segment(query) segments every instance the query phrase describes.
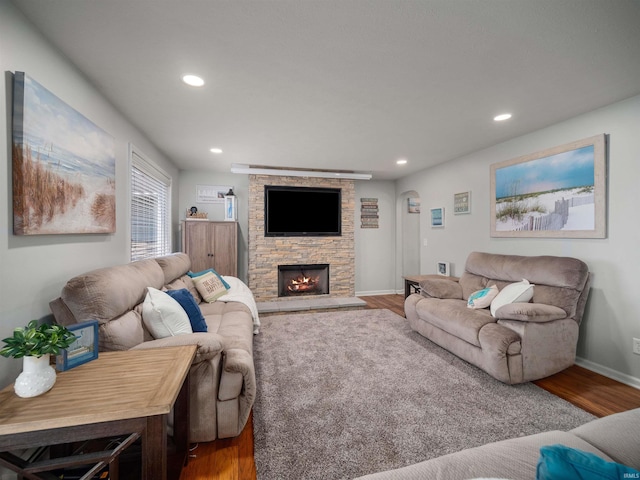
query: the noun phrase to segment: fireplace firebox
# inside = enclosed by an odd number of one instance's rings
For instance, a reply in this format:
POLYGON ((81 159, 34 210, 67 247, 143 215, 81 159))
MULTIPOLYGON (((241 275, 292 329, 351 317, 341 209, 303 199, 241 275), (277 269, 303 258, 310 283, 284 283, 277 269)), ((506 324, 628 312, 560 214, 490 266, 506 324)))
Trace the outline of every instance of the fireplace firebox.
POLYGON ((320 295, 329 294, 329 264, 308 264, 304 265, 278 265, 278 296, 282 297, 312 295, 320 295))

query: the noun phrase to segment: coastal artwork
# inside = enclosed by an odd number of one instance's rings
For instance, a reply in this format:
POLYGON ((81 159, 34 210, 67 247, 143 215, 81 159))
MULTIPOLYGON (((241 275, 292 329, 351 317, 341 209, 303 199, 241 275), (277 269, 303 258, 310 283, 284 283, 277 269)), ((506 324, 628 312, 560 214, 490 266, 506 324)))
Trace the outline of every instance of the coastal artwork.
POLYGON ((15 72, 13 98, 12 172, 14 235, 115 233, 115 139, 23 72, 15 72))
POLYGON ((491 215, 492 219, 491 232, 493 237, 558 237, 581 238, 605 238, 605 203, 606 199, 605 164, 605 135, 599 135, 583 140, 491 166, 491 215))

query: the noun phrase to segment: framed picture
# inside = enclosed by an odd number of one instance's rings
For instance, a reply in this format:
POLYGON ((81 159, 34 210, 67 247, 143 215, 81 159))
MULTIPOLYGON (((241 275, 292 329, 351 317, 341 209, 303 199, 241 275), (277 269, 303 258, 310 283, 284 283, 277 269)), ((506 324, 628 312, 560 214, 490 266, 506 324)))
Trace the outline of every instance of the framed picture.
POLYGON ((408 198, 408 213, 420 213, 420 204, 421 206, 420 198, 408 198))
POLYGON ((595 136, 504 162, 491 165, 491 237, 544 237, 567 238, 606 238, 606 138, 604 134, 595 136))
POLYGON ((449 262, 438 262, 437 265, 437 273, 440 275, 446 276, 450 276, 450 266, 449 262))
POLYGON ((196 185, 196 203, 218 203, 223 204, 225 201, 225 196, 228 191, 234 187, 232 186, 223 186, 201 185, 196 185))
POLYGON ((116 232, 116 195, 115 168, 116 162, 114 138, 26 74, 16 71, 13 77, 12 159, 13 226, 14 235, 75 234, 107 234, 116 232))
POLYGON ((62 350, 56 359, 56 369, 60 371, 65 371, 98 358, 98 321, 93 320, 72 325, 67 327, 72 332, 76 335, 76 340, 66 349, 62 350))
POLYGON ((454 194, 454 215, 463 214, 469 214, 471 211, 471 192, 470 191, 464 192, 454 194))
POLYGON ((444 207, 434 208, 430 209, 430 220, 432 228, 444 228, 444 207))

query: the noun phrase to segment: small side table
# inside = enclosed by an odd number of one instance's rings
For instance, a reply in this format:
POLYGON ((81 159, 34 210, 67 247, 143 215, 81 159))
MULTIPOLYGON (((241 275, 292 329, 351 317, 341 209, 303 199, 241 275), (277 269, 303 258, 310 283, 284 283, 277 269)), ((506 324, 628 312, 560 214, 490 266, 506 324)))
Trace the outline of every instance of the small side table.
POLYGON ((419 285, 421 281, 428 279, 449 279, 454 281, 458 281, 460 277, 447 276, 435 274, 431 274, 427 275, 415 275, 403 276, 405 283, 405 299, 412 293, 420 293, 420 289, 419 285))
POLYGON ((147 480, 166 480, 170 472, 167 463, 167 418, 174 405, 174 438, 179 463, 175 478, 179 478, 181 466, 188 457, 189 401, 189 370, 196 351, 196 346, 171 347, 111 352, 101 352, 98 359, 70 370, 58 373, 56 383, 49 392, 35 398, 21 398, 16 396, 11 385, 0 391, 0 463, 27 478, 48 478, 45 472, 60 467, 95 463, 105 465, 115 461, 119 451, 105 452, 93 458, 86 458, 89 454, 73 457, 57 458, 28 465, 11 454, 11 450, 53 445, 128 434, 131 441, 140 436, 142 442, 142 479, 147 480))

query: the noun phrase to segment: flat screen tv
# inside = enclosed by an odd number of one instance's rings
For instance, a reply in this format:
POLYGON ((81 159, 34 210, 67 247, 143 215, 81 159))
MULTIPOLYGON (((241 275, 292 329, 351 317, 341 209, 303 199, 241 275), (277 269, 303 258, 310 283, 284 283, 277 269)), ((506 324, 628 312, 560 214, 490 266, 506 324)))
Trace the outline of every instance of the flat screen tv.
POLYGON ((277 186, 265 185, 265 236, 341 236, 341 188, 324 188, 277 186))

